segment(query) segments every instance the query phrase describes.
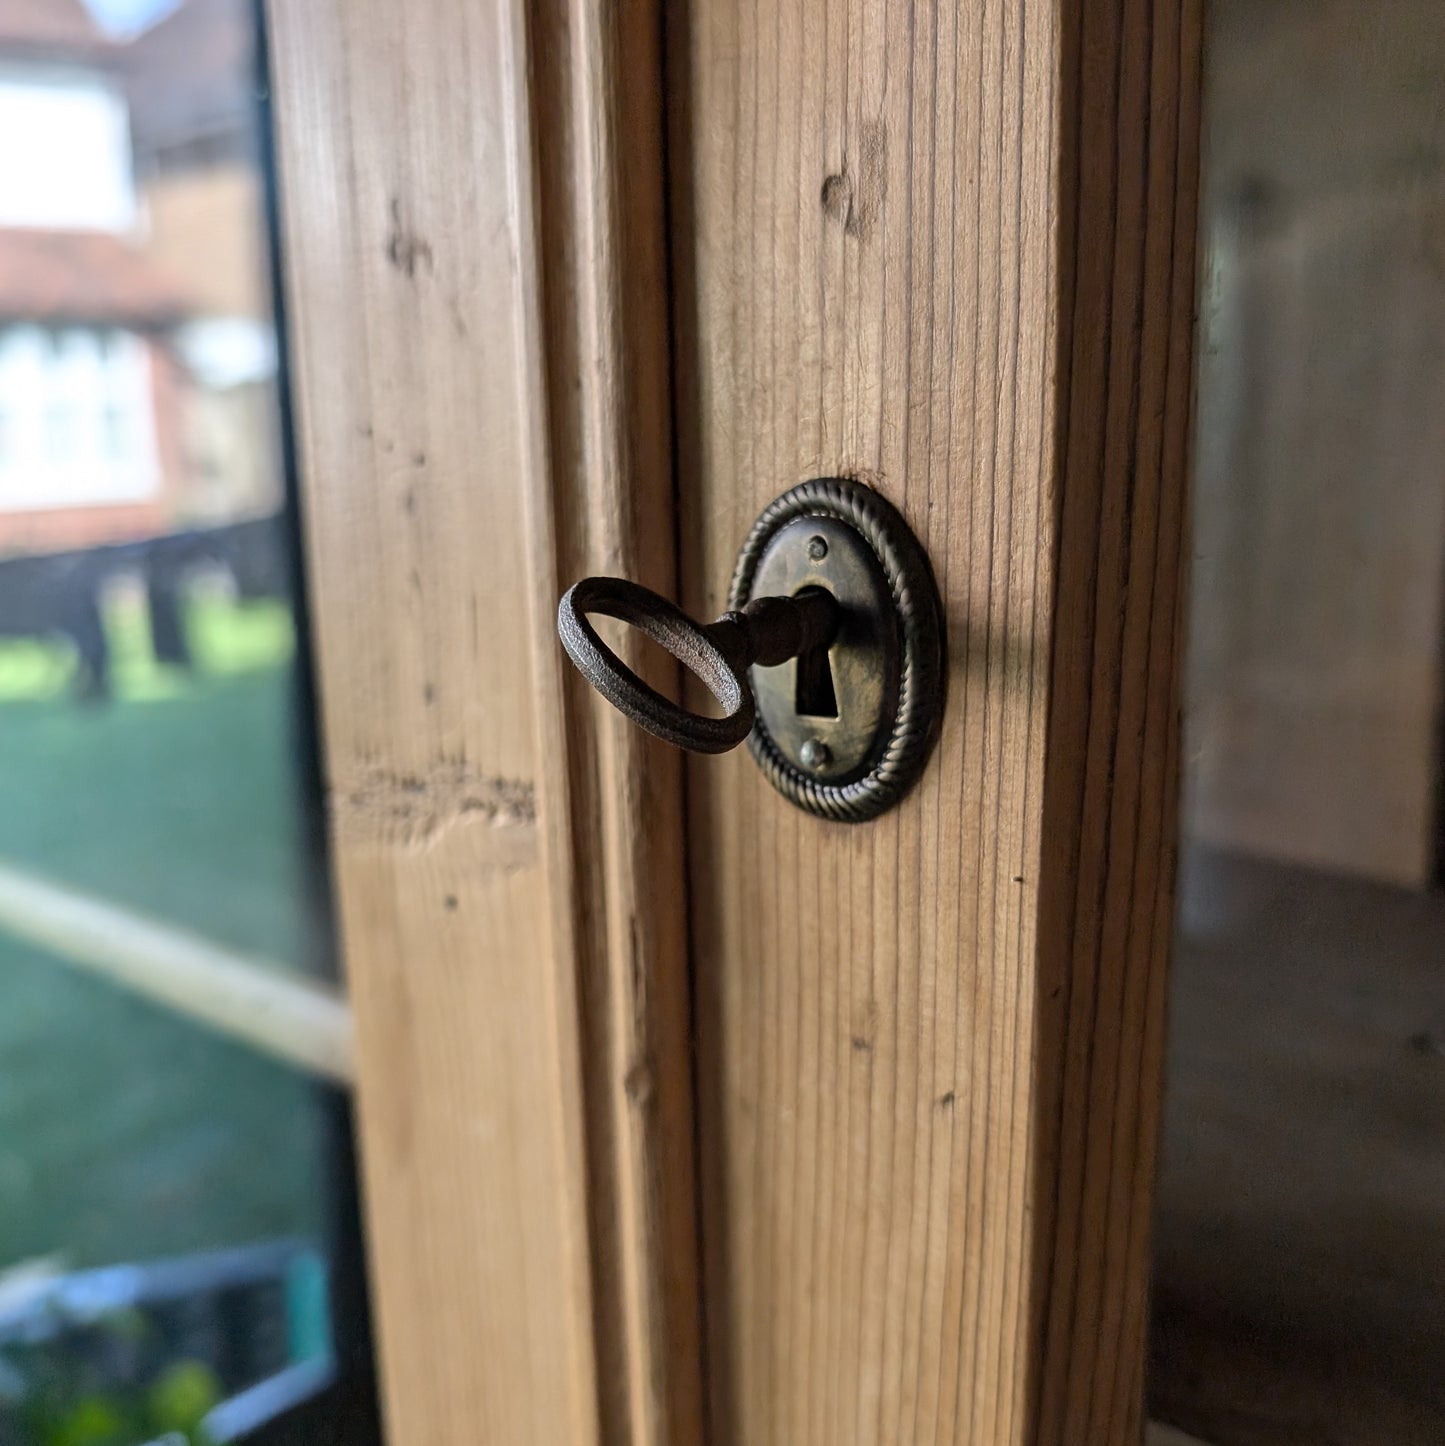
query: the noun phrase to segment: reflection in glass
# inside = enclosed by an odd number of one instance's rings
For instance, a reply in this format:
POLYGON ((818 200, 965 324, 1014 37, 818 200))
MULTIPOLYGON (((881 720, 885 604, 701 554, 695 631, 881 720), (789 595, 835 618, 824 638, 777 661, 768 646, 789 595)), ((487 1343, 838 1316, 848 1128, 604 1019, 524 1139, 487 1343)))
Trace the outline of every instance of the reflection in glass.
MULTIPOLYGON (((0 367, 0 1444, 138 1446, 143 1442, 270 1441, 295 1420, 334 1421, 336 1384, 365 1353, 345 1104, 332 1086, 348 1073, 349 1022, 335 982, 318 860, 283 458, 255 72, 256 16, 247 0, 97 6, 127 30, 105 32, 81 0, 10 0, 0 17, 0 367)), ((374 1439, 373 1424, 352 1425, 347 1442, 374 1439)))
POLYGON ((1155 1412, 1216 1445, 1330 1442, 1425 1446, 1445 1439, 1445 904, 1441 896, 1441 687, 1445 671, 1445 181, 1445 32, 1438 0, 1213 0, 1208 6, 1204 240, 1182 859, 1157 1237, 1152 1395, 1155 1412))

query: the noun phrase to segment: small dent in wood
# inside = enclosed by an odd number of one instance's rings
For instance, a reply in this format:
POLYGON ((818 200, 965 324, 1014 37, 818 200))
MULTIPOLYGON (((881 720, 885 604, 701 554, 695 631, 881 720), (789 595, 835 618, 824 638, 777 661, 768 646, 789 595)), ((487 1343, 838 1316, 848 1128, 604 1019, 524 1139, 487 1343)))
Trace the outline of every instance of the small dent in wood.
POLYGON ((886 474, 878 469, 841 462, 834 466, 823 465, 819 470, 821 475, 835 476, 858 482, 877 491, 885 491, 886 474))
POLYGON ((843 228, 846 235, 860 239, 867 239, 881 210, 886 187, 886 125, 880 118, 863 121, 860 130, 857 166, 853 167, 846 152, 840 170, 825 177, 820 192, 820 200, 824 213, 843 228))
POLYGON ((403 221, 400 198, 393 195, 390 201, 390 226, 387 237, 386 254, 389 263, 409 280, 414 280, 421 269, 430 274, 434 265, 432 249, 428 241, 403 221))
POLYGON ((848 234, 856 234, 855 221, 852 202, 852 183, 846 167, 840 172, 828 175, 823 181, 820 198, 823 210, 832 220, 842 225, 848 234))
POLYGON ((408 772, 377 765, 357 779, 332 789, 330 805, 338 835, 344 840, 367 838, 425 846, 457 826, 479 826, 513 838, 518 847, 507 847, 499 861, 503 867, 523 865, 535 854, 536 790, 532 781, 489 775, 462 761, 445 760, 422 772, 408 772))
POLYGON ((878 1009, 876 1000, 868 998, 861 1006, 855 1015, 852 1025, 851 1043, 854 1050, 861 1053, 869 1053, 873 1050, 878 1020, 878 1009))
POLYGON ((654 1073, 649 1060, 641 1059, 634 1062, 627 1071, 624 1081, 624 1088, 630 1103, 640 1108, 646 1108, 652 1101, 655 1089, 654 1073))

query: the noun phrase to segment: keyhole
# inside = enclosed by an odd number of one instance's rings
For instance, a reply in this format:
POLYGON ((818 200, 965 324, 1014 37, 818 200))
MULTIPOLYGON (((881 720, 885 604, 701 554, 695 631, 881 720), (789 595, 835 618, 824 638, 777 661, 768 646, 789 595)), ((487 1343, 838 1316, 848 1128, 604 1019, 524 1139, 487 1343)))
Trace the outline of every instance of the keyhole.
POLYGON ((795 679, 795 711, 798 716, 822 719, 836 719, 839 714, 828 646, 822 645, 805 651, 797 656, 795 679))

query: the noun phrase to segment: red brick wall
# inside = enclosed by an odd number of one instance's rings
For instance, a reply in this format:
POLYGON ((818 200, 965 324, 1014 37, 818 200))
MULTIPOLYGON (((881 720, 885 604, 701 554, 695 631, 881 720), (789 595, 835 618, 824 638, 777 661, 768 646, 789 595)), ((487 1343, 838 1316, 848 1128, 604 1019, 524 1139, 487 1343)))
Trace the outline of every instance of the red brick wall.
POLYGON ((21 553, 52 552, 85 548, 108 542, 132 540, 153 536, 165 530, 165 514, 157 503, 107 507, 81 507, 39 511, 0 513, 0 557, 21 553))
POLYGON ((153 338, 149 344, 157 453, 161 477, 158 505, 163 516, 159 531, 169 527, 178 507, 186 482, 186 463, 183 428, 184 390, 187 383, 182 367, 169 346, 164 341, 153 338))

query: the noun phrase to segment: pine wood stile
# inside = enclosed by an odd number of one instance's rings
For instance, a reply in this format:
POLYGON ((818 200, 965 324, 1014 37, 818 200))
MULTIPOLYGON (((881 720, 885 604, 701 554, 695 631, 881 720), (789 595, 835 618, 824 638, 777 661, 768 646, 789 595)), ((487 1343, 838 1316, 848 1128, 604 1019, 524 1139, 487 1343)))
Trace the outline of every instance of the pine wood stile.
POLYGON ((1178 599, 1190 380, 1199 10, 1178 0, 1043 4, 753 6, 698 0, 670 36, 684 602, 699 617, 718 611, 738 539, 771 497, 805 476, 861 475, 903 509, 930 550, 949 616, 949 708, 934 763, 907 805, 865 829, 823 825, 780 805, 742 757, 695 764, 688 792, 712 1417, 715 1439, 759 1443, 966 1441, 1080 1443, 1139 1439, 1148 1240, 1172 874, 1178 599))
POLYGON ((428 0, 413 4, 271 1, 288 304, 336 876, 357 1034, 359 1116, 388 1439, 400 1443, 689 1441, 698 1435, 700 1372, 678 762, 608 718, 562 670, 552 624, 562 576, 618 569, 673 589, 658 27, 651 7, 428 0))

